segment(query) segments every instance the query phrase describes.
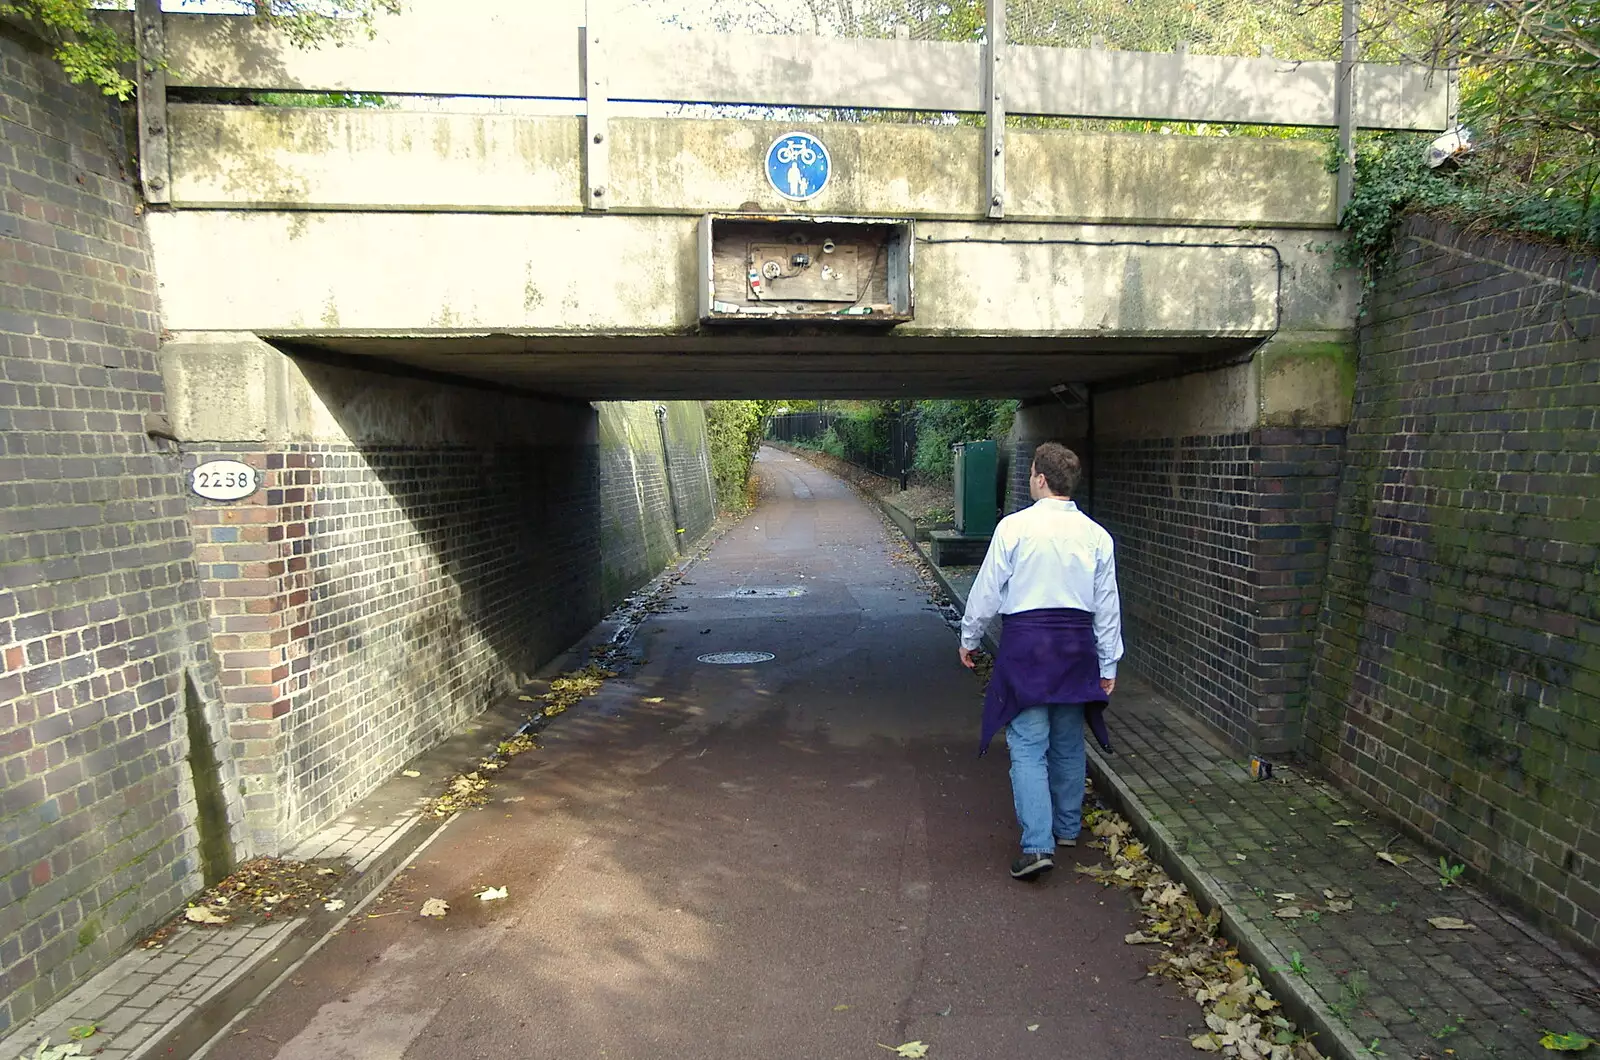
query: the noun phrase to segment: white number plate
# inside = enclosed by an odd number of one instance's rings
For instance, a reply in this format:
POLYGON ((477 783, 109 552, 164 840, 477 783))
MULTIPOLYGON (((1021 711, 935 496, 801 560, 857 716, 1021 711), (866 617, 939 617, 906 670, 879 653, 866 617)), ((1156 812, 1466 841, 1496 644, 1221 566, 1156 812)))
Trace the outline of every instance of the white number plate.
POLYGON ((246 498, 258 490, 260 483, 259 472, 254 468, 241 462, 232 460, 216 460, 202 463, 191 472, 190 484, 193 493, 208 500, 228 501, 246 498))

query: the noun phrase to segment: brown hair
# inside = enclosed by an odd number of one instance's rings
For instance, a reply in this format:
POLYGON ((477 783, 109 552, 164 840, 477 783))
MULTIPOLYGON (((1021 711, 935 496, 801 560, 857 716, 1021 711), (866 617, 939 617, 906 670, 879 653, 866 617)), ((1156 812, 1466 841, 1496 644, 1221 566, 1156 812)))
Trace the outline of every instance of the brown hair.
POLYGON ((1081 480, 1082 468, 1080 458, 1071 450, 1058 442, 1045 442, 1036 448, 1033 458, 1034 471, 1044 476, 1052 493, 1062 497, 1070 497, 1081 480))

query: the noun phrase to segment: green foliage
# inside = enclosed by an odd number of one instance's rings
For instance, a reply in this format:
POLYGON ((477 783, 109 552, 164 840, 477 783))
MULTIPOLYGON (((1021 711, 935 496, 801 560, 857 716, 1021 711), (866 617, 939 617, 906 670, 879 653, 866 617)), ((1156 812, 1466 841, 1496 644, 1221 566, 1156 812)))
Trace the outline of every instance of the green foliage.
POLYGON ((1365 266, 1370 277, 1385 264, 1397 226, 1408 211, 1434 212, 1468 225, 1484 225, 1534 235, 1564 245, 1600 244, 1600 200, 1579 198, 1550 187, 1543 189, 1503 181, 1491 157, 1470 159, 1458 169, 1445 172, 1430 170, 1426 162, 1427 135, 1375 134, 1358 143, 1354 193, 1341 222, 1351 237, 1342 251, 1342 264, 1365 266))
POLYGON ((981 399, 977 400, 930 400, 917 403, 918 429, 915 466, 917 470, 932 476, 947 477, 953 474, 952 446, 959 442, 1001 438, 1009 433, 1015 416, 1017 401, 981 399))
MULTIPOLYGON (((99 5, 93 0, 0 0, 0 14, 19 16, 31 22, 39 32, 56 43, 54 55, 73 83, 92 83, 105 94, 125 101, 133 96, 136 85, 124 74, 127 67, 140 58, 131 40, 94 13, 99 5)), ((375 35, 375 18, 381 14, 399 14, 403 0, 338 0, 336 17, 328 15, 329 6, 314 0, 237 0, 240 14, 249 14, 283 32, 295 46, 305 48, 341 43, 359 33, 370 38, 375 35)), ((338 106, 359 104, 329 102, 315 105, 338 106)))
POLYGON ((772 402, 746 401, 709 401, 705 405, 707 437, 717 502, 722 510, 736 512, 745 510, 749 505, 749 480, 754 459, 761 442, 764 419, 772 402))
POLYGON ((132 42, 105 22, 92 16, 92 0, 0 0, 0 14, 19 16, 30 21, 38 30, 54 42, 54 56, 74 83, 93 83, 106 95, 125 100, 131 98, 135 86, 121 71, 138 57, 132 42))
POLYGON ((1343 220, 1354 236, 1351 258, 1370 267, 1381 265, 1398 218, 1407 210, 1433 211, 1463 224, 1506 229, 1569 247, 1600 244, 1600 0, 1365 0, 1362 33, 1363 57, 1385 61, 1412 60, 1460 72, 1460 122, 1471 138, 1471 152, 1436 171, 1428 171, 1423 154, 1428 137, 1394 135, 1365 138, 1358 151, 1355 197, 1343 220))
POLYGON ((888 417, 882 407, 873 408, 839 417, 829 429, 847 458, 857 460, 888 454, 890 441, 888 417))

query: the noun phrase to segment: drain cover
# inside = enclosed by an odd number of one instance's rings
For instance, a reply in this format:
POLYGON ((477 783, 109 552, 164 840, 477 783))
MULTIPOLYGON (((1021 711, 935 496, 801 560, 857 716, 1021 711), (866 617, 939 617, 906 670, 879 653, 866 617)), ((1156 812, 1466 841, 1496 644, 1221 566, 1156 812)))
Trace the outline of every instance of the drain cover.
POLYGON ((723 595, 727 598, 748 599, 764 599, 791 598, 805 595, 806 589, 796 586, 780 586, 776 587, 742 587, 723 595))
POLYGON ((776 659, 773 653, 749 651, 736 651, 706 654, 698 657, 699 662, 717 665, 744 665, 767 662, 776 659))

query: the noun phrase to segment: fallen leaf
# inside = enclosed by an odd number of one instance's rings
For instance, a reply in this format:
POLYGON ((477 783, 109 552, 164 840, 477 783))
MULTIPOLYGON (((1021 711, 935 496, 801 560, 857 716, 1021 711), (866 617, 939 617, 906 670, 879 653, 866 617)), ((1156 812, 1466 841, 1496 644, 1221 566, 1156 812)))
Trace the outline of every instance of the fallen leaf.
POLYGON ((1302 917, 1302 910, 1296 906, 1288 906, 1277 910, 1272 914, 1279 919, 1296 919, 1302 917))
POLYGON ((1126 935, 1124 940, 1126 944, 1134 945, 1151 944, 1158 943, 1160 939, 1146 935, 1142 932, 1134 932, 1126 935))
POLYGON ((1403 865, 1411 860, 1409 856, 1401 854, 1392 854, 1386 851, 1376 853, 1377 858, 1395 866, 1403 865))
POLYGON ((896 1053, 899 1057, 915 1059, 925 1057, 928 1053, 928 1045, 920 1041, 913 1041, 894 1047, 877 1043, 879 1047, 896 1053))
POLYGON ((1242 862, 1246 861, 1248 859, 1244 853, 1236 853, 1235 858, 1237 861, 1242 862))
POLYGON ((1222 1045, 1215 1033, 1204 1033, 1193 1036, 1190 1040, 1192 1047, 1197 1050, 1209 1052, 1220 1052, 1222 1045))
POLYGON ((1325 907, 1328 912, 1337 913, 1353 911, 1354 907, 1354 902, 1346 900, 1330 900, 1325 907))
POLYGON ((650 697, 642 699, 641 702, 648 704, 659 704, 664 702, 664 697, 650 697))
POLYGON ((1574 1032, 1559 1034, 1552 1032, 1546 1032, 1540 1039, 1540 1043, 1545 1049, 1553 1051, 1579 1052, 1584 1051, 1596 1044, 1595 1040, 1585 1035, 1574 1032))
POLYGON ((834 1012, 841 1012, 848 1011, 852 1006, 845 1004, 839 1004, 832 1007, 834 1012))
POLYGON ((217 925, 229 923, 229 918, 217 913, 206 907, 192 906, 185 910, 185 919, 196 923, 217 925))
POLYGON ((1026 1029, 1030 1032, 1036 1032, 1039 1028, 1041 1024, 1032 1024, 1028 1025, 1026 1029))
POLYGON ((336 912, 345 908, 346 902, 342 899, 333 899, 324 903, 325 910, 332 912, 336 912))
POLYGON ((424 903, 420 911, 420 916, 431 917, 442 917, 446 915, 449 909, 448 903, 441 899, 435 898, 429 898, 424 903))
POLYGON ((336 873, 336 869, 324 867, 317 870, 317 875, 322 876, 332 875, 336 873))
POLYGON ((1293 892, 1278 892, 1273 895, 1281 901, 1292 901, 1297 898, 1297 894, 1293 892))
POLYGON ((1341 819, 1333 822, 1333 827, 1353 827, 1355 822, 1347 819, 1341 819))
POLYGON ((1327 888, 1322 891, 1325 898, 1332 899, 1347 899, 1353 897, 1352 892, 1341 888, 1327 888))
POLYGON ((1437 929, 1444 930, 1476 930, 1475 926, 1459 918, 1446 916, 1428 918, 1428 923, 1437 929))
POLYGON ((18 1060, 67 1060, 67 1058, 83 1056, 82 1049, 77 1043, 66 1043, 51 1047, 47 1038, 39 1043, 37 1051, 32 1054, 23 1054, 18 1060))
POLYGON ((491 887, 479 892, 474 896, 485 902, 508 898, 508 892, 506 887, 503 886, 498 888, 491 887))
POLYGON ((421 776, 420 772, 416 770, 408 770, 410 769, 401 771, 402 776, 410 778, 417 778, 421 776))
POLYGON ((98 1024, 91 1023, 85 1025, 75 1026, 69 1029, 69 1037, 74 1040, 78 1041, 85 1040, 95 1035, 99 1031, 98 1024))

